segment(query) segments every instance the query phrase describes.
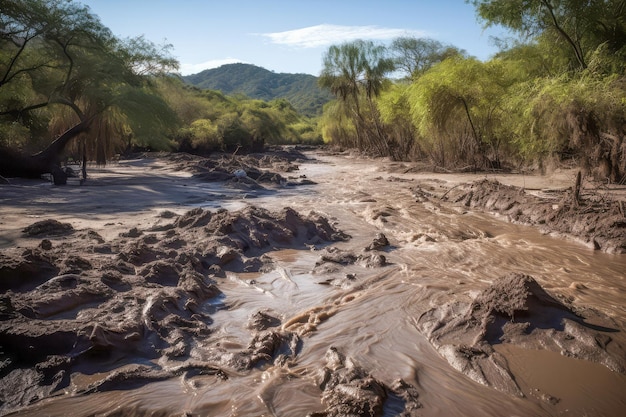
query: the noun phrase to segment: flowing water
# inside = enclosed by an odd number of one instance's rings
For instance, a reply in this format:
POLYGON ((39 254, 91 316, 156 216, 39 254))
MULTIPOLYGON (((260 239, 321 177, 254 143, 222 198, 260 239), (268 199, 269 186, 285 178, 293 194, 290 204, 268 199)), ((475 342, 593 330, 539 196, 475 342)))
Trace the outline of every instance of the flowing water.
MULTIPOLYGON (((626 256, 602 254, 577 243, 544 235, 533 228, 512 224, 486 214, 459 211, 432 203, 418 203, 414 194, 416 174, 389 174, 382 170, 383 163, 334 157, 320 157, 324 163, 304 163, 299 171, 318 184, 242 201, 238 205, 253 204, 274 210, 289 206, 300 212, 317 211, 353 237, 334 246, 359 253, 382 231, 392 244, 385 254, 390 265, 374 269, 353 264, 328 275, 312 273, 319 251, 287 249, 269 253, 278 267, 269 273, 240 274, 230 273, 218 283, 224 295, 214 307, 212 335, 194 350, 195 357, 202 358, 204 349, 215 344, 234 351, 246 347, 252 336, 245 323, 253 312, 266 311, 282 319, 282 327, 300 332, 303 341, 296 357, 280 364, 229 374, 227 379, 206 375, 184 376, 131 389, 76 396, 62 395, 41 402, 19 415, 132 415, 301 416, 324 409, 317 384, 328 348, 333 345, 386 385, 399 378, 417 387, 422 406, 420 416, 618 416, 626 414, 626 376, 612 372, 601 365, 570 358, 552 352, 527 350, 506 345, 495 346, 506 357, 525 398, 515 397, 478 384, 452 368, 416 328, 417 319, 428 310, 452 300, 467 300, 495 279, 509 272, 522 272, 531 275, 548 291, 569 298, 575 305, 595 308, 612 317, 622 330, 626 327, 626 256), (339 279, 350 273, 356 277, 351 280, 339 279), (329 286, 319 284, 337 277, 329 286), (544 401, 546 395, 559 401, 544 401)), ((68 390, 96 376, 75 375, 68 390)), ((397 415, 398 404, 387 404, 385 416, 397 415)))

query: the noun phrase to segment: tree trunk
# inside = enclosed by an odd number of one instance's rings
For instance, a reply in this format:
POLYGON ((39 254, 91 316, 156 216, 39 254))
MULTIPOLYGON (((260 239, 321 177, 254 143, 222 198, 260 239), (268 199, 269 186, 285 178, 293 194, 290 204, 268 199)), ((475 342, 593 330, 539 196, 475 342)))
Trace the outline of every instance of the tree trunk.
POLYGON ((79 134, 88 130, 90 119, 83 121, 64 132, 44 150, 33 155, 25 155, 8 148, 0 149, 0 175, 6 177, 39 178, 44 174, 52 174, 55 184, 59 185, 66 184, 67 176, 59 165, 59 161, 61 154, 68 143, 79 134))
POLYGON ((580 202, 580 193, 582 181, 582 175, 580 169, 577 174, 575 184, 573 190, 573 198, 572 196, 574 206, 578 207, 580 202))

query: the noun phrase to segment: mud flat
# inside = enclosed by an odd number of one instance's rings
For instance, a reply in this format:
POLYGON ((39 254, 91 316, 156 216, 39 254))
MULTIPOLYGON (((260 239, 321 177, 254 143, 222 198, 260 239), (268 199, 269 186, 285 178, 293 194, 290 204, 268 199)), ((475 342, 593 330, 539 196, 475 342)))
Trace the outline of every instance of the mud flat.
POLYGON ((626 368, 623 252, 626 247, 620 200, 584 191, 575 206, 565 184, 556 192, 529 192, 521 187, 470 176, 388 171, 388 162, 300 152, 293 148, 262 155, 217 155, 209 159, 185 155, 149 155, 93 171, 85 186, 53 187, 43 182, 14 180, 0 187, 0 415, 152 415, 436 416, 531 415, 544 416, 616 415, 625 408, 626 368), (557 382, 539 371, 553 367, 579 381, 557 382))

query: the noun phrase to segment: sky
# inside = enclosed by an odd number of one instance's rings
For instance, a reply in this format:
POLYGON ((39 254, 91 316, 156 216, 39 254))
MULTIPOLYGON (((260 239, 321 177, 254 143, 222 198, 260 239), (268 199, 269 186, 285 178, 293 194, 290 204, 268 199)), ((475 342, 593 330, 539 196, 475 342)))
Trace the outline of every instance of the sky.
POLYGON ((474 7, 462 0, 178 0, 77 0, 88 7, 119 38, 143 36, 157 45, 169 44, 173 46, 171 53, 180 63, 180 74, 185 75, 193 74, 228 63, 242 62, 259 66, 278 73, 305 73, 317 76, 321 73, 323 56, 330 45, 361 39, 387 44, 395 38, 402 36, 430 38, 462 49, 481 60, 488 60, 497 50, 491 38, 506 34, 502 29, 484 29, 475 12, 474 7))

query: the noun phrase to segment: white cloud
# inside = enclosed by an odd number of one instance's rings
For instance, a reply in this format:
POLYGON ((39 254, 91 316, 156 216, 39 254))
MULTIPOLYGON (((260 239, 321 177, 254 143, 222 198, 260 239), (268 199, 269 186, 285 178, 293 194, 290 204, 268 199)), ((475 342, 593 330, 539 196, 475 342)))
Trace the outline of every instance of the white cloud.
POLYGON ((223 65, 235 63, 246 63, 245 61, 235 58, 229 57, 227 58, 211 60, 204 62, 195 64, 181 63, 180 67, 180 71, 181 75, 188 75, 195 74, 207 69, 217 68, 223 65))
POLYGON ((389 40, 400 36, 423 37, 428 35, 425 31, 390 28, 386 28, 377 26, 346 26, 326 24, 319 24, 321 25, 312 26, 294 30, 279 32, 260 34, 268 38, 274 43, 306 48, 311 48, 327 46, 359 39, 374 40, 389 40))

